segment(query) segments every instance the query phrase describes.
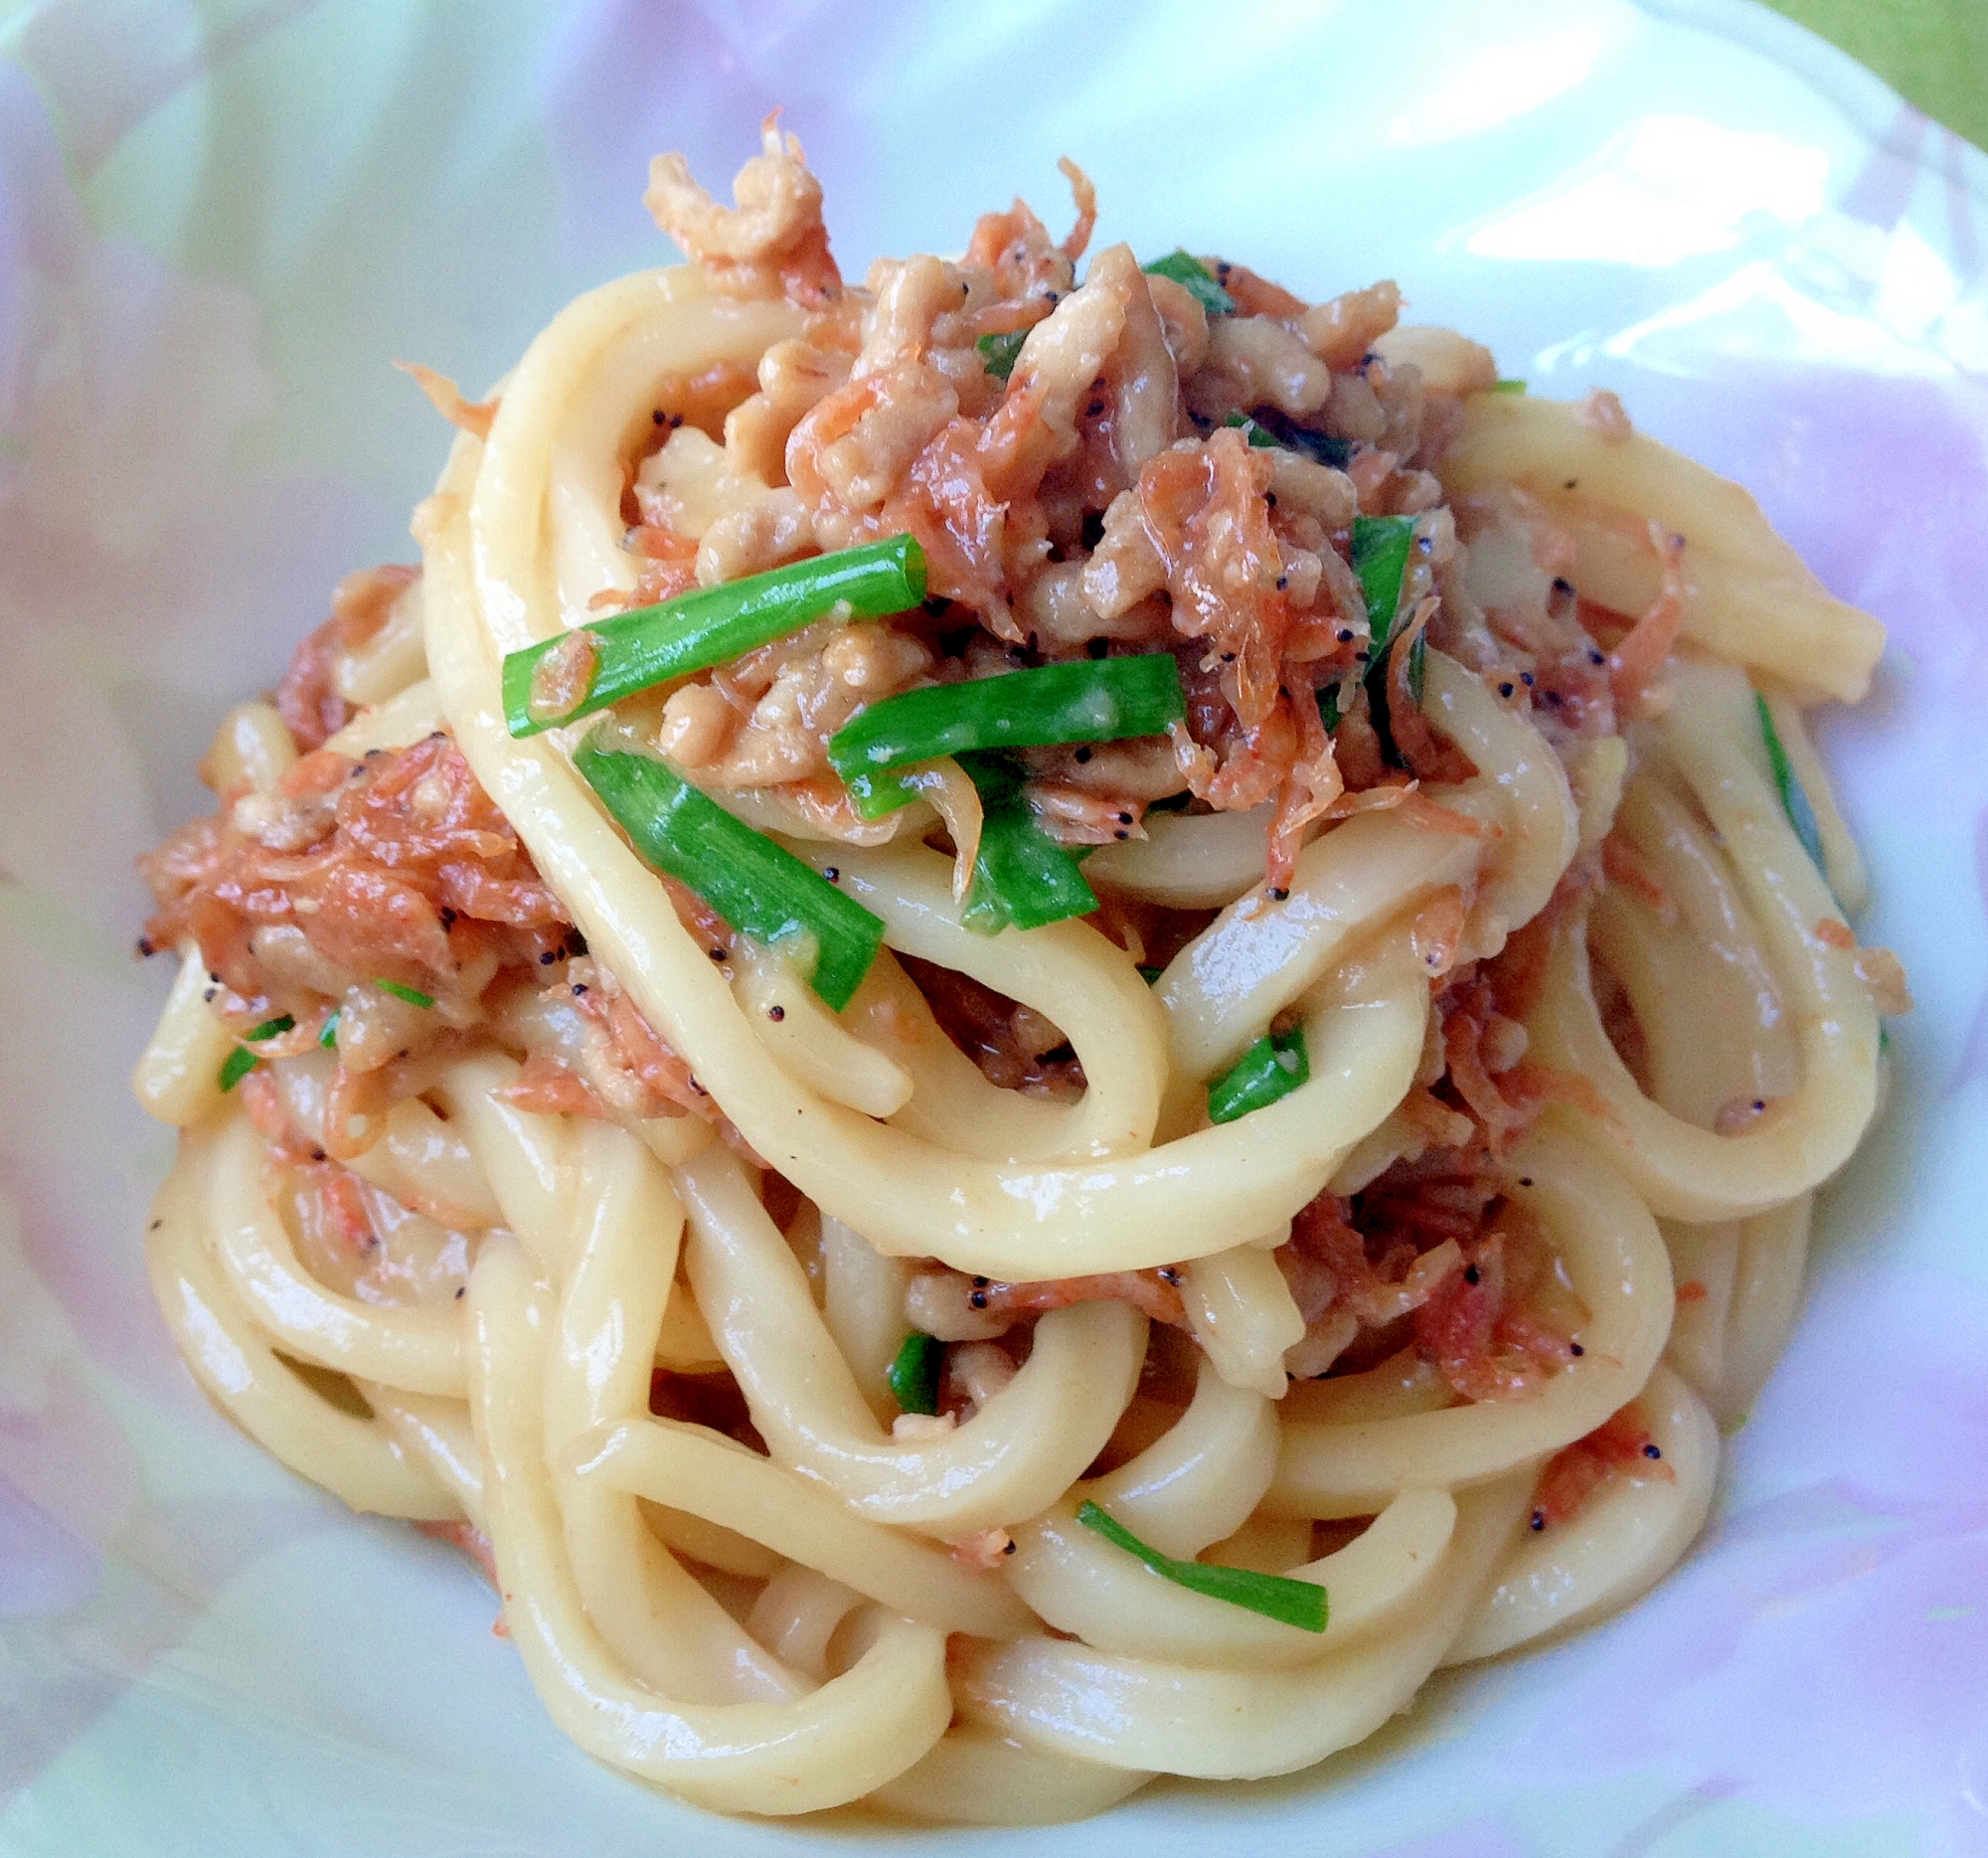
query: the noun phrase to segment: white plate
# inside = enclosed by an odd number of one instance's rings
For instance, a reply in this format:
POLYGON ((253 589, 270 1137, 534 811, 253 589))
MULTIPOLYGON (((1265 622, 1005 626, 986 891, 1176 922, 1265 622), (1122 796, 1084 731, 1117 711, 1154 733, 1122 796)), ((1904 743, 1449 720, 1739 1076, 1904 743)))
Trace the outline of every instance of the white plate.
POLYGON ((58 0, 17 15, 0 48, 0 1852, 31 1855, 788 1853, 875 1838, 935 1851, 1117 1855, 1285 1849, 1347 1857, 1988 1851, 1988 1249, 1981 1245, 1988 977, 1988 165, 1839 56, 1753 5, 1536 0, 1525 7, 1396 0, 1255 9, 946 0, 910 15, 792 0, 430 8, 382 0, 58 0), (353 1519, 278 1469, 208 1411, 171 1355, 140 1272, 139 1222, 170 1147, 123 1088, 165 980, 127 953, 144 909, 129 860, 204 800, 189 770, 222 703, 269 682, 345 568, 410 553, 405 517, 440 460, 446 433, 387 358, 414 357, 484 385, 571 292, 660 253, 637 201, 649 152, 682 146, 708 181, 728 177, 776 102, 823 174, 842 257, 960 245, 974 213, 1023 190, 1057 222, 1065 151, 1097 179, 1106 239, 1229 251, 1312 296, 1392 273, 1422 316, 1471 328, 1545 392, 1613 387, 1643 425, 1746 482, 1837 592, 1882 614, 1895 641, 1871 709, 1828 737, 1879 883, 1867 934, 1905 955, 1921 1010, 1895 1032, 1902 1087, 1866 1152, 1828 1200, 1815 1289, 1785 1364, 1738 1440, 1714 1530, 1679 1575, 1619 1622, 1545 1654, 1433 1686, 1412 1718, 1319 1773, 1241 1789, 1159 1785, 1096 1825, 1048 1834, 924 1834, 721 1823, 594 1768, 551 1728, 466 1566, 404 1528, 353 1519))

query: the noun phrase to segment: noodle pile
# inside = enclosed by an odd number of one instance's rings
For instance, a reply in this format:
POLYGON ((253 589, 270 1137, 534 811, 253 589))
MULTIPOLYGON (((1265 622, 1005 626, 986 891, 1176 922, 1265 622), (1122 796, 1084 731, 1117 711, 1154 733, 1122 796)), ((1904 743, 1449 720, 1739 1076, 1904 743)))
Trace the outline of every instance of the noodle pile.
POLYGON ((927 1820, 1054 1821, 1101 1810, 1157 1774, 1240 1778, 1299 1770, 1371 1734, 1439 1666, 1491 1656, 1621 1607, 1677 1563, 1708 1514, 1721 1440, 1763 1383, 1797 1306, 1813 1191, 1851 1156, 1879 1098, 1882 1013, 1908 1005, 1896 959, 1854 936, 1864 878, 1802 722, 1807 707, 1864 693, 1883 634, 1824 591, 1741 491, 1634 432, 1611 395, 1569 406, 1513 393, 1475 342, 1400 322, 1392 283, 1311 304, 1234 262, 1088 249, 1091 190, 1060 243, 1023 204, 979 220, 962 259, 880 260, 861 289, 842 282, 800 149, 769 126, 728 209, 659 157, 647 201, 693 262, 612 282, 563 309, 488 402, 415 370, 460 434, 414 525, 422 564, 351 576, 272 699, 231 711, 202 769, 220 804, 151 856, 146 951, 177 949, 181 972, 135 1086, 182 1141, 147 1238, 153 1287, 200 1384, 248 1435, 355 1508, 411 1519, 480 1558, 547 1710, 590 1754, 711 1809, 792 1815, 859 1799, 927 1820), (1154 657, 1181 706, 1163 734, 1108 731, 922 758, 897 810, 865 816, 830 745, 902 697, 1068 665, 1074 688, 1154 657), (827 606, 781 634, 572 723, 619 613, 887 543, 924 575, 899 611, 827 606), (828 942, 745 932, 716 867, 662 876, 616 823, 583 738, 793 854, 778 867, 861 908, 883 940, 844 1004, 827 984, 828 942), (506 716, 504 658, 560 637, 534 689, 554 728, 506 716), (1083 898, 1045 922, 1042 886, 1000 882, 1000 843, 1083 898))

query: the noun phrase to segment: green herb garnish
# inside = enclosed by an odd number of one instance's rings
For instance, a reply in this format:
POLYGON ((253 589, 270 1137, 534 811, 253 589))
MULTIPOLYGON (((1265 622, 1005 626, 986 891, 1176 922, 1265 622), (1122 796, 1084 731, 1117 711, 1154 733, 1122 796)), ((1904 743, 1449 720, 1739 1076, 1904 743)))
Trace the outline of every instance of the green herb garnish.
POLYGON ((1497 393, 1523 396, 1528 392, 1527 382, 1519 379, 1499 379, 1489 391, 1497 393))
POLYGON ((787 634, 843 605, 853 617, 881 617, 918 606, 926 592, 926 562, 920 546, 909 535, 824 555, 593 622, 584 629, 594 638, 595 664, 583 697, 565 711, 547 714, 534 700, 534 681, 542 660, 576 636, 568 631, 506 655, 501 683, 507 724, 513 737, 525 737, 593 713, 631 694, 721 663, 787 634))
POLYGON ((243 1036, 249 1042, 265 1042, 293 1029, 295 1022, 292 1016, 286 1014, 264 1022, 243 1036))
POLYGON ((786 944, 809 959, 811 987, 833 1010, 842 1010, 868 971, 883 940, 883 922, 780 845, 735 817, 661 761, 640 753, 602 747, 598 728, 577 749, 574 763, 649 864, 686 884, 731 925, 768 947, 786 944))
POLYGON ((259 1062, 256 1054, 244 1045, 238 1045, 231 1050, 219 1068, 218 1079, 220 1090, 225 1094, 231 1092, 259 1062))
POLYGON ((1171 724, 1185 719, 1185 702, 1175 658, 1162 652, 1053 665, 904 692, 867 707, 829 741, 828 761, 851 787, 859 813, 874 818, 906 802, 898 783, 876 783, 875 776, 906 765, 976 751, 1094 742, 1165 733, 1171 724))
POLYGON ((986 335, 977 338, 975 346, 982 357, 986 371, 1004 383, 1009 380, 1027 336, 1027 329, 986 335))
POLYGON ((1208 1105, 1212 1122, 1228 1122, 1274 1102, 1304 1085, 1310 1078, 1308 1055, 1301 1025, 1284 1032, 1267 1035, 1250 1046, 1231 1069, 1208 1086, 1208 1105))
POLYGON ((374 983, 380 990, 418 1008, 432 1009, 435 1004, 434 997, 412 987, 388 979, 375 977, 374 983))
POLYGON ((326 1019, 318 1035, 318 1043, 320 1047, 330 1050, 336 1050, 340 1010, 334 1010, 326 1019))
POLYGON ((1184 250, 1178 250, 1143 266, 1144 272, 1165 276, 1183 285, 1196 299, 1208 314, 1230 314, 1236 310, 1235 300, 1206 265, 1184 250))
POLYGON ((887 1382, 903 1413, 935 1415, 943 1345, 934 1337, 914 1330, 908 1334, 886 1373, 887 1382))
POLYGON ((1327 1589, 1314 1583, 1169 1557, 1143 1542, 1094 1502, 1086 1499, 1077 1509, 1077 1520, 1142 1562, 1152 1572, 1184 1588, 1309 1632, 1324 1633, 1328 1624, 1329 1603, 1327 1589))
POLYGON ((1023 767, 1012 757, 999 753, 962 755, 959 763, 973 781, 981 799, 983 822, 971 886, 961 918, 962 926, 989 935, 1011 927, 1026 930, 1095 911, 1098 900, 1078 868, 1078 858, 1045 831, 1026 802, 1023 767))

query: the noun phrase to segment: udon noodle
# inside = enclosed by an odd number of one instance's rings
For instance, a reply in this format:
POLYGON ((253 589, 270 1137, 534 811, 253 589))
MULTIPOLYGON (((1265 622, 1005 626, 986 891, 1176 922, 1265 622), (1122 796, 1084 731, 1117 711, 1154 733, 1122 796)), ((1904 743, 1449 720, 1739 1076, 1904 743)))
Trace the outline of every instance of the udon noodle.
POLYGON ((1813 1191, 1852 1155, 1881 1092, 1881 1013, 1905 1006, 1898 963, 1849 929, 1865 882, 1803 723, 1811 705, 1864 693, 1883 634, 1825 592, 1742 491, 1635 431, 1610 394, 1565 405, 1517 392, 1465 336, 1402 324, 1393 284, 1310 304, 1235 262, 1095 253, 1089 184, 1061 244, 1023 204, 979 221, 963 258, 885 260, 844 286, 798 149, 772 129, 726 209, 662 157, 648 202, 693 261, 613 281, 562 309, 486 403, 416 370, 459 434, 414 522, 421 564, 352 576, 273 697, 230 712, 202 768, 220 804, 153 855, 146 951, 177 949, 181 969, 135 1086, 181 1140, 147 1240, 153 1287, 198 1382, 246 1434, 353 1508, 408 1519, 478 1556, 546 1709, 591 1755, 708 1808, 792 1815, 856 1800, 930 1820, 1050 1821, 1098 1811, 1160 1774, 1228 1779, 1300 1770, 1368 1736, 1441 1666, 1496 1655, 1624 1606, 1678 1562, 1708 1513, 1722 1440, 1765 1379, 1797 1308, 1813 1191), (617 613, 662 608, 869 547, 916 583, 881 614, 824 599, 781 631, 567 722, 609 665, 617 613), (923 691, 961 716, 1054 666, 1091 696, 1134 671, 1179 696, 1164 729, 1071 728, 919 754, 895 810, 866 813, 837 757, 923 691), (605 783, 612 762, 735 833, 708 862, 605 783), (750 867, 823 916, 821 935, 753 932, 750 867), (842 999, 827 982, 835 924, 876 925, 842 999), (507 705, 505 659, 552 638, 529 703, 507 705))

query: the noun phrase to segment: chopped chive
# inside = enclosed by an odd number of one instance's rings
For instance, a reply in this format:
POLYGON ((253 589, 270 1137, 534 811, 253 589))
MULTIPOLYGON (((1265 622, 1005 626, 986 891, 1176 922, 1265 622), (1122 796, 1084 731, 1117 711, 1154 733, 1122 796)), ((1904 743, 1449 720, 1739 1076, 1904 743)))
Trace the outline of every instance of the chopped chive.
POLYGON ((1164 968, 1160 966, 1142 963, 1137 965, 1137 971, 1148 986, 1155 985, 1164 973, 1164 968))
POLYGON ((907 534, 794 564, 589 623, 594 662, 579 701, 550 713, 534 700, 535 679, 546 656, 580 637, 568 631, 506 655, 501 683, 507 724, 513 737, 526 737, 593 713, 635 692, 727 661, 797 629, 842 604, 853 617, 879 617, 917 607, 926 592, 926 561, 918 543, 907 534))
POLYGON ((1400 606, 1416 520, 1413 516, 1355 517, 1352 526, 1352 566, 1363 588, 1370 625, 1372 662, 1379 663, 1393 631, 1400 606))
POLYGON ((1182 249, 1176 251, 1142 266, 1144 272, 1165 276, 1183 285, 1196 299, 1208 314, 1229 314, 1236 310, 1235 300, 1203 262, 1182 249))
POLYGON ((1027 329, 986 335, 977 338, 975 345, 989 374, 1005 383, 1009 380, 1027 336, 1027 329))
POLYGON ((1258 406, 1249 418, 1250 424, 1267 436, 1259 439, 1252 432, 1250 439, 1251 444, 1274 443, 1299 452, 1324 465, 1342 469, 1349 463, 1354 449, 1353 441, 1324 433, 1300 424, 1273 407, 1258 406))
POLYGON ((1765 697, 1756 691, 1755 703, 1773 778, 1782 806, 1803 848, 1819 871, 1826 870, 1818 820, 1799 777, 1780 738, 1765 697))
POLYGON ((914 1330, 908 1334, 886 1373, 887 1382, 903 1413, 935 1415, 943 1345, 934 1337, 914 1330))
POLYGON ((335 1009, 326 1019, 318 1035, 318 1043, 321 1048, 332 1050, 336 1050, 340 1011, 335 1009))
POLYGON ((1077 858, 1043 829, 1025 799, 1023 768, 1012 757, 997 753, 963 755, 959 761, 979 791, 984 817, 971 888, 960 920, 965 928, 990 935, 1010 927, 1026 930, 1095 911, 1098 900, 1078 868, 1077 858))
MULTIPOLYGON (((911 763, 973 751, 1104 741, 1162 733, 1186 715, 1177 662, 1164 652, 1053 665, 910 691, 869 706, 833 736, 828 746, 829 762, 846 782, 911 763)), ((857 793, 859 812, 869 803, 887 812, 904 801, 884 793, 857 793)))
POLYGON ((648 863, 687 885, 736 929, 768 946, 788 944, 809 961, 811 987, 831 1008, 840 1012, 870 969, 883 939, 883 922, 778 844, 742 822, 659 760, 643 754, 600 747, 598 728, 578 749, 573 761, 648 863))
MULTIPOLYGON (((1364 678, 1369 698, 1369 711, 1385 760, 1400 764, 1391 726, 1388 673, 1389 649, 1399 617, 1417 521, 1413 516, 1355 517, 1352 529, 1352 565, 1362 585, 1368 611, 1371 638, 1364 678)), ((1411 692, 1419 699, 1425 656, 1418 639, 1410 651, 1408 673, 1411 692)))
POLYGON ((248 1041, 258 1043, 272 1039, 293 1029, 295 1022, 292 1016, 285 1014, 262 1023, 243 1036, 248 1041))
POLYGON ((1527 383, 1520 379, 1499 379, 1489 391, 1497 393, 1524 396, 1528 390, 1527 383))
POLYGON ((1242 429, 1249 446, 1260 448, 1276 447, 1279 440, 1254 419, 1240 412, 1233 412, 1222 421, 1223 426, 1242 429))
POLYGON ((246 1046, 237 1044, 230 1052, 221 1064, 218 1075, 219 1088, 225 1094, 231 1092, 259 1062, 257 1055, 246 1046))
POLYGON ((1142 1562, 1149 1570, 1184 1588, 1244 1608, 1307 1632, 1324 1633, 1330 1616, 1327 1589, 1311 1582, 1172 1558, 1146 1544, 1094 1502, 1086 1499, 1077 1509, 1077 1520, 1142 1562))
POLYGON ((1284 1032, 1267 1035, 1252 1044, 1230 1070, 1208 1086, 1208 1106, 1211 1120, 1217 1124, 1230 1121, 1273 1103, 1310 1080, 1308 1056, 1301 1025, 1284 1032))
POLYGON ((375 977, 373 984, 383 991, 414 1006, 424 1009, 431 1009, 435 1004, 434 997, 412 987, 387 979, 375 977))

